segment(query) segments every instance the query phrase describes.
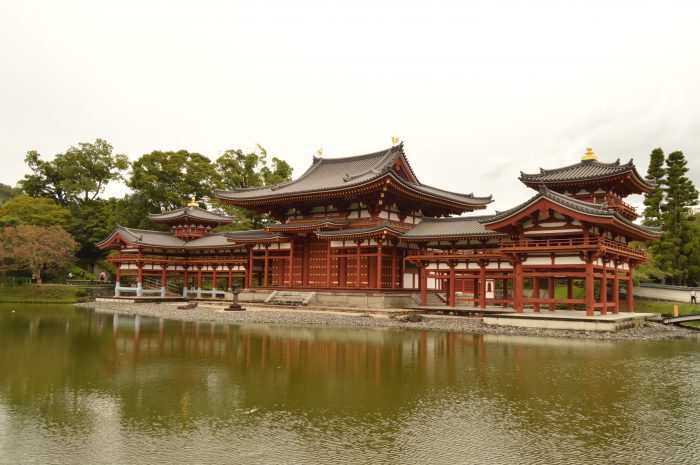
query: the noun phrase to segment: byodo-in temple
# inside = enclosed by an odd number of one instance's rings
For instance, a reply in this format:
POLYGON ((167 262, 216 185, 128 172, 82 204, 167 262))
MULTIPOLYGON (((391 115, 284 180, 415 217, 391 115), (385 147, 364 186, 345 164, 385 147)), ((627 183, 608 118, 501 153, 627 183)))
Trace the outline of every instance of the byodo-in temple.
POLYGON ((201 208, 194 202, 182 209, 150 215, 151 221, 169 226, 168 232, 118 227, 98 246, 113 250, 108 259, 117 269, 115 295, 166 295, 172 284, 180 285, 185 296, 221 297, 234 286, 242 286, 247 293, 306 292, 326 297, 324 302, 349 305, 379 296, 376 306, 440 303, 448 307, 466 305, 471 307, 508 306, 522 313, 526 308, 536 312, 558 308, 584 308, 588 316, 634 310, 632 270, 646 259, 644 250, 631 243, 657 239, 660 231, 634 223, 639 215, 623 200, 627 195, 649 193, 655 186, 640 176, 632 162, 601 163, 590 149, 576 164, 531 174, 521 173, 520 181, 535 192, 529 200, 510 209, 487 215, 457 216, 486 208, 493 197, 451 192, 420 183, 399 143, 380 152, 341 158, 314 157, 311 166, 296 180, 273 186, 215 191, 215 195, 224 203, 268 215, 274 220, 258 231, 214 232, 217 227, 236 220, 201 208))

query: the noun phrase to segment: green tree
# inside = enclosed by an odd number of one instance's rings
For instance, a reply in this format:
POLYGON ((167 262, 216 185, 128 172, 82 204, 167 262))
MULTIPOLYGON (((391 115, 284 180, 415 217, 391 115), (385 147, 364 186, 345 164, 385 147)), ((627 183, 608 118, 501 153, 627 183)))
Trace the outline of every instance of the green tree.
POLYGON ((11 271, 20 271, 25 270, 31 272, 36 278, 37 285, 41 285, 43 273, 66 269, 74 263, 77 244, 68 233, 59 226, 53 226, 47 227, 31 225, 19 225, 4 228, 0 237, 0 268, 11 271))
POLYGON ((0 184, 0 205, 1 205, 8 201, 21 192, 19 189, 16 189, 1 183, 0 184))
POLYGON ((682 152, 677 151, 668 155, 666 162, 666 177, 664 183, 664 200, 661 206, 661 224, 663 231, 661 238, 651 245, 652 256, 659 268, 663 270, 672 284, 683 285, 689 283, 690 270, 699 265, 700 262, 695 262, 696 258, 693 247, 697 240, 698 229, 690 222, 692 214, 690 208, 698 203, 698 191, 686 175, 688 171, 687 162, 682 152))
POLYGON ((59 225, 65 229, 69 227, 71 223, 71 212, 67 209, 56 204, 53 200, 46 198, 36 198, 25 195, 20 195, 13 198, 0 206, 0 222, 9 223, 15 221, 19 224, 25 224, 43 226, 59 225))
MULTIPOLYGON (((292 174, 292 167, 285 161, 274 156, 268 163, 267 152, 262 146, 258 145, 254 151, 246 154, 241 150, 228 150, 217 159, 215 163, 220 182, 218 188, 232 190, 232 189, 268 186, 290 181, 292 174)), ((237 218, 237 222, 221 229, 230 230, 257 229, 270 220, 267 215, 259 215, 247 210, 229 206, 213 200, 214 206, 237 218)))
POLYGON ((176 152, 169 152, 155 151, 142 156, 132 164, 132 173, 126 185, 133 190, 134 196, 139 197, 150 205, 150 211, 155 213, 164 210, 170 210, 182 207, 186 205, 190 197, 201 199, 211 196, 213 188, 220 183, 216 169, 210 160, 202 154, 181 150, 176 152))
POLYGON ((643 214, 644 217, 643 224, 649 226, 654 226, 659 227, 662 223, 662 212, 661 208, 664 200, 664 189, 666 171, 664 167, 665 158, 662 148, 656 148, 651 153, 649 165, 646 178, 650 181, 654 182, 656 186, 653 191, 646 195, 644 201, 645 208, 643 214))
POLYGON ((77 147, 70 147, 65 153, 56 155, 52 161, 42 161, 40 154, 35 151, 28 152, 25 161, 33 173, 25 176, 19 183, 24 192, 33 197, 43 197, 50 198, 60 205, 79 204, 95 200, 102 193, 109 182, 121 180, 124 172, 128 169, 129 164, 128 159, 125 155, 116 155, 112 153, 113 148, 107 141, 98 138, 94 143, 79 143, 77 147))

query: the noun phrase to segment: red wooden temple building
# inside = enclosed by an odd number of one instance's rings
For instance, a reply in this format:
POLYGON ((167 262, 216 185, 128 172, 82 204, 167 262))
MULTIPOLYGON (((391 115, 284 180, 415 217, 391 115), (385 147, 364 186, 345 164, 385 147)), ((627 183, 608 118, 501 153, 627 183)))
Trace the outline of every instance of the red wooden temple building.
POLYGON ((632 269, 645 260, 645 252, 630 242, 654 240, 660 232, 635 223, 635 209, 623 201, 626 195, 648 193, 654 186, 640 176, 632 163, 600 163, 591 151, 577 164, 533 174, 521 174, 520 181, 538 191, 530 200, 511 209, 491 215, 453 216, 486 208, 493 198, 450 192, 420 183, 400 144, 372 154, 340 158, 315 157, 309 169, 296 180, 273 186, 214 192, 222 202, 262 214, 267 213, 275 220, 260 230, 218 233, 214 229, 235 219, 194 206, 149 216, 152 221, 169 225, 170 232, 136 230, 119 226, 98 246, 115 250, 108 258, 117 268, 117 295, 128 293, 165 295, 169 280, 181 281, 185 295, 219 297, 236 282, 251 291, 313 291, 330 295, 345 293, 417 297, 424 306, 434 295, 442 298, 449 307, 464 303, 475 306, 510 305, 520 312, 527 308, 584 307, 589 315, 633 309, 632 269), (124 277, 137 280, 134 287, 121 286, 124 277), (584 296, 574 294, 575 283, 583 283, 584 296), (621 287, 625 287, 627 299, 623 306, 619 299, 621 287), (564 295, 555 295, 555 287, 565 287, 564 295))

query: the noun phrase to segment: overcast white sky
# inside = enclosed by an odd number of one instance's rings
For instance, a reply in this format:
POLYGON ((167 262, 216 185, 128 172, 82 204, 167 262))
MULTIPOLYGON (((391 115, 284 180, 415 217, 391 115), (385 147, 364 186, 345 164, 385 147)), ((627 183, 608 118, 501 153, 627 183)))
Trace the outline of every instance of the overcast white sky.
MULTIPOLYGON (((23 159, 29 149, 50 157, 80 142, 104 138, 133 159, 152 150, 191 150, 213 157, 230 148, 252 149, 257 142, 293 165, 296 177, 306 169, 319 146, 327 157, 362 154, 389 147, 392 134, 404 139, 407 156, 422 182, 449 190, 495 196, 495 209, 505 209, 533 194, 516 180, 520 172, 575 163, 590 144, 603 161, 634 158, 642 175, 646 172, 649 152, 659 145, 666 151, 683 150, 691 164, 691 178, 700 185, 700 2, 650 1, 456 1, 452 2, 308 1, 64 1, 0 0, 0 182, 13 185, 27 172, 23 159)), ((124 193, 124 187, 110 186, 110 193, 124 193)))

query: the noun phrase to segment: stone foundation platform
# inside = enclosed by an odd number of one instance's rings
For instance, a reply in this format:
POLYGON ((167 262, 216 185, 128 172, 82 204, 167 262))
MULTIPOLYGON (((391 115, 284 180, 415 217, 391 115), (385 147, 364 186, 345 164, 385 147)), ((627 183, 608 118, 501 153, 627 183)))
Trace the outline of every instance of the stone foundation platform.
POLYGON ((659 315, 652 313, 628 313, 588 316, 582 311, 574 311, 558 310, 553 312, 545 311, 538 313, 531 312, 521 313, 494 314, 484 315, 483 322, 488 325, 527 328, 556 329, 565 330, 615 332, 623 329, 637 327, 643 325, 645 321, 659 315))

